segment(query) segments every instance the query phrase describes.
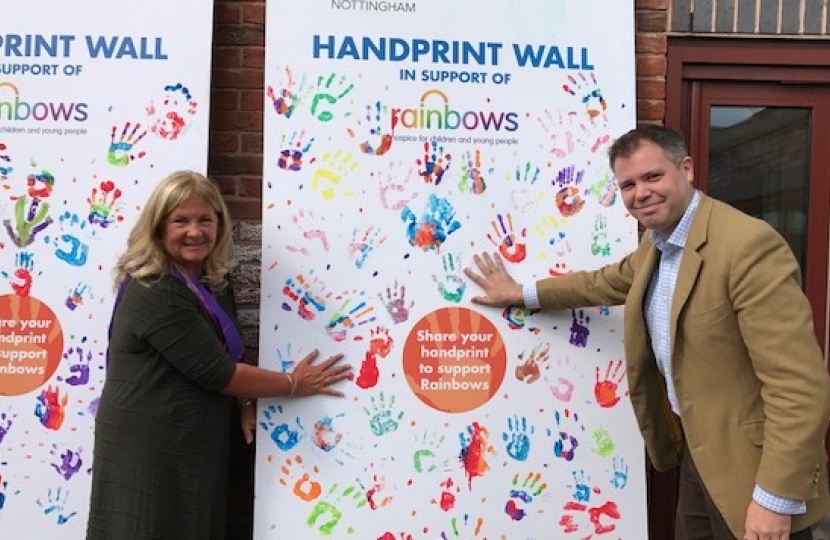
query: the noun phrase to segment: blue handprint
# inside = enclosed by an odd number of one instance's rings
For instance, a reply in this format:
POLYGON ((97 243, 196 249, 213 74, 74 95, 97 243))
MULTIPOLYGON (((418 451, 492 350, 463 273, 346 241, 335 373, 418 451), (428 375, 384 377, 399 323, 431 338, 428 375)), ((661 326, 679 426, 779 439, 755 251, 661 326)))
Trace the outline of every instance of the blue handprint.
POLYGON ((567 487, 573 487, 574 491, 572 494, 573 499, 579 502, 589 502, 591 494, 591 489, 589 485, 590 481, 590 476, 583 469, 578 470, 572 471, 572 476, 574 480, 574 484, 567 487))
POLYGON ((45 503, 38 499, 35 501, 43 510, 44 514, 48 515, 57 512, 57 523, 61 525, 65 524, 68 520, 78 513, 74 511, 68 515, 63 514, 64 507, 70 492, 64 490, 60 487, 55 489, 49 487, 45 503))
POLYGON ((616 489, 620 490, 625 488, 627 484, 629 472, 629 467, 622 457, 614 457, 612 461, 614 472, 611 482, 612 486, 616 489))
POLYGON ((295 447, 304 436, 304 429, 300 421, 299 417, 295 418, 296 429, 294 429, 287 423, 283 422, 279 422, 279 416, 285 413, 281 405, 270 405, 263 411, 263 416, 264 420, 260 422, 260 426, 265 430, 270 432, 270 437, 280 450, 287 451, 295 447))
POLYGON ((424 212, 419 219, 408 205, 401 211, 401 220, 407 224, 407 237, 410 245, 429 251, 438 250, 446 240, 448 236, 461 227, 461 223, 455 219, 455 210, 449 201, 431 194, 424 212))
POLYGON ((503 441, 507 443, 506 449, 509 456, 518 461, 525 461, 528 457, 531 445, 530 435, 534 433, 535 429, 532 425, 528 425, 527 418, 515 415, 511 418, 508 418, 508 431, 502 434, 503 441))

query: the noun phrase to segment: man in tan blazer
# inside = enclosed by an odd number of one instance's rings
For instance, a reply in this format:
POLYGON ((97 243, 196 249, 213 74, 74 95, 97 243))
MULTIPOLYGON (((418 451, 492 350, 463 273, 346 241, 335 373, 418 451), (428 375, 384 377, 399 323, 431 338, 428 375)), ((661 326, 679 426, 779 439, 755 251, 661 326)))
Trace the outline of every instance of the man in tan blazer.
POLYGON ((624 337, 630 399, 651 460, 657 471, 680 466, 680 489, 675 539, 811 539, 810 526, 830 509, 824 442, 830 411, 830 382, 814 332, 810 306, 800 286, 800 269, 788 245, 772 227, 694 189, 693 166, 681 134, 662 126, 644 126, 621 136, 610 149, 610 160, 626 207, 647 230, 638 248, 623 260, 595 271, 545 279, 522 286, 509 276, 498 254, 475 256, 477 271, 466 269, 467 275, 485 292, 471 301, 488 306, 522 305, 551 311, 585 306, 624 304, 624 337))

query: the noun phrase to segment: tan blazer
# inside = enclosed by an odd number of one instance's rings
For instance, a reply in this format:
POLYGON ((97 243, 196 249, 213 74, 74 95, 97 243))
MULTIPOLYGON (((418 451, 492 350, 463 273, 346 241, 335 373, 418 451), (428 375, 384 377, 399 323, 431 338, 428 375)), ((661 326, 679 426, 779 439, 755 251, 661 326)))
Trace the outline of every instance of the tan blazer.
POLYGON ((671 337, 673 381, 680 405, 683 432, 666 399, 665 381, 656 366, 643 313, 643 302, 658 255, 647 233, 636 251, 617 263, 592 271, 538 281, 537 289, 543 309, 551 310, 584 306, 624 304, 624 336, 630 399, 652 463, 660 471, 679 465, 683 433, 704 484, 735 536, 741 539, 752 492, 756 483, 775 495, 807 501, 807 514, 794 516, 792 530, 797 532, 816 522, 830 507, 824 443, 830 412, 830 381, 814 332, 810 306, 800 287, 800 271, 792 252, 781 236, 764 222, 702 194, 683 253, 671 309, 671 337))

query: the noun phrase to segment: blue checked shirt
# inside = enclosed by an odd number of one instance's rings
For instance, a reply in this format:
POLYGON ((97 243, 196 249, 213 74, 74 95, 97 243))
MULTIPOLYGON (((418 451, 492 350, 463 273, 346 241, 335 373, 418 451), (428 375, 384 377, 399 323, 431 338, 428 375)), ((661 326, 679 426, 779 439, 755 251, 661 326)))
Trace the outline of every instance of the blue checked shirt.
MULTIPOLYGON (((678 400, 672 380, 670 331, 671 311, 671 303, 686 241, 700 200, 700 193, 695 191, 689 205, 679 223, 668 238, 654 230, 650 230, 650 240, 660 252, 660 261, 652 276, 645 299, 645 319, 652 342, 653 352, 657 361, 658 368, 666 380, 667 393, 671 408, 680 417, 680 409, 678 400)), ((781 514, 801 514, 806 512, 806 502, 783 498, 770 493, 756 484, 752 498, 763 507, 781 514)), ((533 309, 541 308, 535 283, 528 283, 523 286, 523 294, 526 307, 533 309)))

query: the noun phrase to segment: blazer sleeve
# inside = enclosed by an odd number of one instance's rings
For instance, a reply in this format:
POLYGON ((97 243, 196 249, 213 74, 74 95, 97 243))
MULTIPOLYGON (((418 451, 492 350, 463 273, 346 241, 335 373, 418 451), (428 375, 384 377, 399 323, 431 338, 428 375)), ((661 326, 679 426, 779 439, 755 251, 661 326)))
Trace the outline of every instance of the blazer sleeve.
POLYGON ((819 466, 824 459, 824 438, 827 431, 830 412, 830 385, 820 348, 815 337, 810 305, 800 286, 800 270, 791 250, 782 237, 771 227, 761 224, 757 230, 749 234, 735 255, 729 275, 729 289, 740 332, 756 375, 760 382, 765 418, 763 451, 756 479, 757 484, 776 495, 801 500, 810 499, 819 466))
POLYGON ((543 310, 557 310, 600 305, 619 305, 624 304, 633 280, 638 262, 651 244, 645 238, 636 251, 616 262, 593 271, 581 271, 558 277, 545 278, 537 282, 536 286, 540 304, 543 310))

